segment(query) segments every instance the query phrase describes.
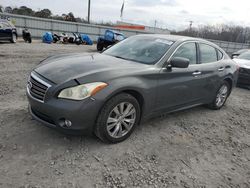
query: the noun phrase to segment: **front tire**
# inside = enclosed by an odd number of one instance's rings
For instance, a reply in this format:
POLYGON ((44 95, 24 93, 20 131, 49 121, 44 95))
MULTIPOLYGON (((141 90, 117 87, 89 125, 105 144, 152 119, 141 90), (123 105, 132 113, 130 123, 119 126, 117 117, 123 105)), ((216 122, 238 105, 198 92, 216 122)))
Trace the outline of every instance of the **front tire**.
POLYGON ((17 34, 13 33, 12 32, 12 37, 10 41, 12 42, 10 43, 16 43, 17 39, 17 34))
POLYGON ((227 99, 230 93, 230 88, 231 88, 228 82, 226 81, 224 81, 219 88, 216 94, 215 98, 212 103, 211 103, 207 106, 211 109, 218 110, 222 108, 226 102, 227 99))
POLYGON ((112 143, 117 143, 123 141, 129 137, 132 133, 134 129, 139 122, 140 118, 140 106, 138 102, 134 97, 129 94, 125 93, 122 93, 115 96, 108 101, 103 107, 97 119, 95 130, 95 135, 103 141, 105 142, 112 143))

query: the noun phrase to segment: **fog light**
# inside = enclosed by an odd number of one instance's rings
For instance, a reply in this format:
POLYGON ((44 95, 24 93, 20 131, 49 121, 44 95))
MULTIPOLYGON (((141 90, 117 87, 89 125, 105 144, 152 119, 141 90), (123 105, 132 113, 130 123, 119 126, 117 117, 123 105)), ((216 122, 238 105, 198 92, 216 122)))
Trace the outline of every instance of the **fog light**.
POLYGON ((66 127, 71 127, 72 126, 72 122, 69 120, 65 120, 64 122, 66 127))

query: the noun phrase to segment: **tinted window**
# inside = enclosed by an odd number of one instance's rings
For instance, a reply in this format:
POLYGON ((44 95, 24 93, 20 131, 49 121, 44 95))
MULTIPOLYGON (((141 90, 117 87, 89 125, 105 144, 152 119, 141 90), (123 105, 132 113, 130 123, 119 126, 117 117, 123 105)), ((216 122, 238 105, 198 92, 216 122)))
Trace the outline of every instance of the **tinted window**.
POLYGON ((221 60, 223 57, 223 53, 221 51, 217 50, 218 54, 218 60, 221 60))
POLYGON ((108 55, 127 60, 129 60, 145 64, 155 64, 167 51, 173 43, 173 41, 170 41, 166 39, 158 38, 154 37, 138 36, 134 36, 129 38, 122 41, 103 52, 104 54, 108 55))
POLYGON ((175 57, 180 57, 189 59, 191 65, 192 64, 196 64, 197 60, 196 62, 196 47, 195 43, 186 43, 184 44, 178 48, 178 49, 174 54, 172 57, 172 58, 175 57))
POLYGON ((217 60, 217 56, 216 49, 214 47, 204 44, 199 44, 200 50, 201 63, 207 63, 216 62, 217 60))

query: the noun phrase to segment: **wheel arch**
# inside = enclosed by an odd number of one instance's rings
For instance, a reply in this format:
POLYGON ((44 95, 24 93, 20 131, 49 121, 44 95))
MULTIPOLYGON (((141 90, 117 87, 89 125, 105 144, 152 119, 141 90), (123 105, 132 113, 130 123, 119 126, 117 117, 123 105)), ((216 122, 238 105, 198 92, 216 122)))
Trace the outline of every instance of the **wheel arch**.
POLYGON ((224 81, 228 82, 229 86, 230 86, 230 90, 229 95, 231 93, 233 86, 233 79, 229 77, 225 77, 227 78, 224 78, 224 81))
MULTIPOLYGON (((143 113, 145 109, 145 98, 141 92, 134 88, 122 88, 124 89, 120 89, 114 92, 106 98, 105 103, 102 105, 105 105, 107 101, 108 101, 115 96, 121 94, 121 93, 125 93, 129 94, 135 98, 138 102, 140 107, 140 118, 139 122, 141 121, 143 113)), ((101 108, 102 110, 102 107, 101 108)))

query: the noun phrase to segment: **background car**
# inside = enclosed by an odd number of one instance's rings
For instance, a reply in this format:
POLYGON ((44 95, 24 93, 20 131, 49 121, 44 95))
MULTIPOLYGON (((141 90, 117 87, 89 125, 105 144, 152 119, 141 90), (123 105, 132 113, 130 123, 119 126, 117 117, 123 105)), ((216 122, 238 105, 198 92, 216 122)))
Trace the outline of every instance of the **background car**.
POLYGON ((0 20, 0 40, 8 40, 13 43, 16 43, 18 37, 17 32, 17 30, 13 24, 7 20, 0 20))
POLYGON ((232 53, 231 57, 232 59, 237 57, 241 54, 249 50, 247 49, 242 49, 237 51, 233 53, 232 53))
POLYGON ((102 51, 103 49, 108 47, 108 46, 116 44, 116 43, 125 39, 125 37, 122 33, 112 30, 107 30, 106 29, 105 34, 103 37, 99 37, 97 41, 97 49, 98 51, 102 51))
POLYGON ((50 127, 56 128, 65 132, 78 132, 90 130, 95 133, 97 137, 106 142, 116 143, 124 140, 130 136, 137 124, 153 116, 163 113, 181 110, 204 104, 213 110, 222 108, 236 83, 237 75, 237 65, 223 50, 216 45, 205 40, 171 35, 151 35, 139 35, 130 37, 101 53, 79 54, 65 54, 45 59, 31 72, 27 88, 27 94, 30 106, 29 108, 32 116, 39 121, 50 127))
POLYGON ((250 50, 247 50, 239 55, 238 57, 234 58, 234 60, 238 65, 240 67, 239 71, 239 75, 237 83, 237 86, 246 88, 250 89, 250 50))

